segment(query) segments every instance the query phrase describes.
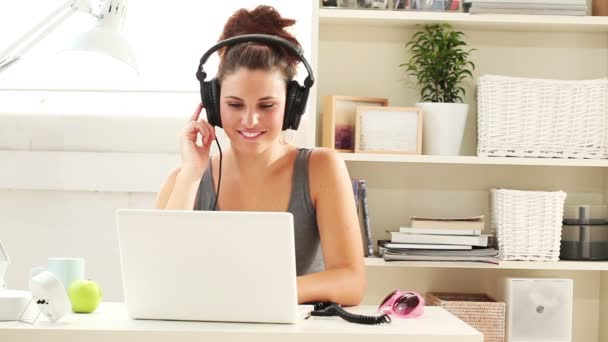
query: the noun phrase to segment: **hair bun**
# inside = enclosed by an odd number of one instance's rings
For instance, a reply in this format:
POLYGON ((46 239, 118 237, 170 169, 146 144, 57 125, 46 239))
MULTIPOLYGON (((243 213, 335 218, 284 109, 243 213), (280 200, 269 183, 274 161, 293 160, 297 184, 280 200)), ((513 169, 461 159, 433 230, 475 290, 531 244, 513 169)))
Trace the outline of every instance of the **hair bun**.
MULTIPOLYGON (((236 11, 228 20, 220 37, 220 40, 227 39, 236 36, 247 34, 266 34, 280 37, 288 41, 300 50, 301 46, 297 40, 292 34, 284 29, 295 24, 295 19, 283 18, 277 10, 273 7, 265 5, 261 5, 252 10, 242 9, 236 11)), ((291 66, 298 63, 299 59, 291 54, 280 48, 281 53, 291 66)), ((219 54, 223 54, 222 50, 219 54)))

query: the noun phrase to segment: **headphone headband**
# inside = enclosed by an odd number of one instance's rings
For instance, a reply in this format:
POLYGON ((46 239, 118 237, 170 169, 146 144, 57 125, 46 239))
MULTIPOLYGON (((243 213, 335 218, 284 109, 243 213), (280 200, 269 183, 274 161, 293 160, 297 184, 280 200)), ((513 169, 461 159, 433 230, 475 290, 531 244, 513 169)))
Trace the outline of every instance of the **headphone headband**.
POLYGON ((304 65, 308 73, 308 75, 304 82, 305 88, 310 88, 315 82, 312 69, 302 54, 302 51, 287 40, 283 38, 276 36, 264 34, 246 34, 233 37, 220 41, 209 49, 201 58, 200 61, 196 76, 199 81, 204 81, 207 75, 203 68, 203 65, 212 54, 223 47, 237 44, 245 42, 258 42, 270 45, 279 45, 287 49, 292 54, 297 57, 304 65))

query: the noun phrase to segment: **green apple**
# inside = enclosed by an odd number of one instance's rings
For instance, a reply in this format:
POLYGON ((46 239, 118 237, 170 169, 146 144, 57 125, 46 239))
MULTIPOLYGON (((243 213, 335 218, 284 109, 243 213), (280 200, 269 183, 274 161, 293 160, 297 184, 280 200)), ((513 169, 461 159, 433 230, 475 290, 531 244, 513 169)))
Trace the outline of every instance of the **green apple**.
POLYGON ((90 280, 75 280, 69 287, 68 292, 73 312, 78 313, 91 313, 95 311, 99 305, 102 299, 102 293, 98 284, 90 280))

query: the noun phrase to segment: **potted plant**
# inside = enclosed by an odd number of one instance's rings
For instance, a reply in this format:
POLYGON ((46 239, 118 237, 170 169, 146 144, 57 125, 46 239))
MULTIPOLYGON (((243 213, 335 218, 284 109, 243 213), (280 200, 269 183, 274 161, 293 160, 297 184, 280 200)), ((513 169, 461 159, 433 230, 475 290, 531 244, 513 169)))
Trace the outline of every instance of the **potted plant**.
POLYGON ((475 68, 474 63, 469 60, 470 54, 474 49, 465 50, 466 44, 463 40, 464 33, 455 30, 448 24, 424 24, 421 30, 417 31, 406 45, 410 53, 407 62, 400 65, 406 68, 407 73, 417 78, 417 84, 420 88, 421 102, 415 104, 424 111, 423 128, 423 154, 444 155, 459 155, 468 113, 468 104, 462 103, 465 90, 462 86, 463 81, 468 77, 473 77, 472 72, 475 68))

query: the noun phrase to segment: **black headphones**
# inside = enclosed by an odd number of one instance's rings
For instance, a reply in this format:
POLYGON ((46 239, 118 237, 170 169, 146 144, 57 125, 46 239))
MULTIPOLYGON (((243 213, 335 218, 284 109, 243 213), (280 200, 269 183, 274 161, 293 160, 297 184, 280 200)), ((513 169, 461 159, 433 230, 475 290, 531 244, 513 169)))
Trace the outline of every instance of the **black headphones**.
POLYGON ((307 69, 308 75, 304 82, 304 86, 301 86, 297 81, 292 80, 287 83, 285 109, 282 130, 291 129, 297 130, 301 117, 305 110, 310 88, 314 83, 314 77, 310 66, 302 54, 301 50, 297 48, 287 40, 276 36, 263 34, 247 34, 229 38, 219 42, 208 50, 201 58, 196 74, 196 76, 200 83, 200 90, 202 103, 207 113, 207 120, 211 125, 222 127, 220 112, 220 85, 216 77, 209 81, 204 81, 207 75, 203 68, 203 65, 212 53, 225 46, 233 45, 245 42, 256 42, 283 47, 300 60, 307 69))

